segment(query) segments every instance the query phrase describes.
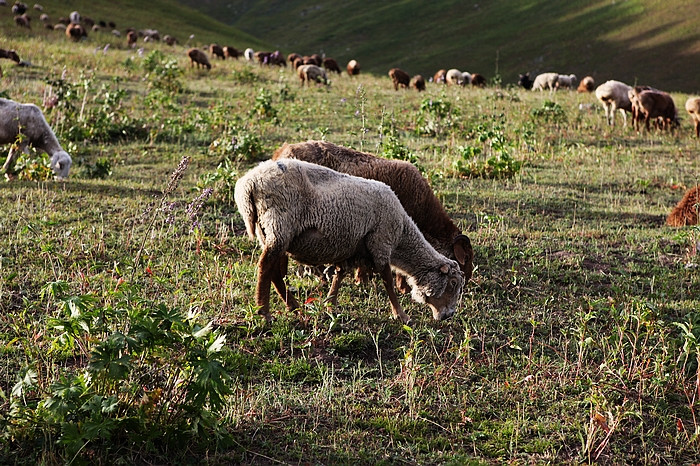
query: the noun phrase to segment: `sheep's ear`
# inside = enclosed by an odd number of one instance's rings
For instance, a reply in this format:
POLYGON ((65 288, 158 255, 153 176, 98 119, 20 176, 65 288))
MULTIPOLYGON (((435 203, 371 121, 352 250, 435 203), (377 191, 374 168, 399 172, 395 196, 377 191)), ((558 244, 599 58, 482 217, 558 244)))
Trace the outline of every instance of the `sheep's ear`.
POLYGON ((443 264, 445 265, 441 266, 440 271, 441 273, 446 274, 449 272, 449 265, 447 264, 443 264))
POLYGON ((460 234, 454 238, 453 243, 453 251, 455 255, 456 260, 460 265, 464 265, 466 262, 466 260, 472 250, 471 243, 469 239, 466 235, 460 234))

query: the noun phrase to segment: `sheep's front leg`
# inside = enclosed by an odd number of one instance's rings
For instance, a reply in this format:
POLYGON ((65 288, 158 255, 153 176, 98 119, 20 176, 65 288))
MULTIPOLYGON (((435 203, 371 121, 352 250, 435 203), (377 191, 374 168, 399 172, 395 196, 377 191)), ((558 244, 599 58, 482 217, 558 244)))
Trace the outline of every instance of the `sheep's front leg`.
POLYGON ((282 268, 286 275, 287 258, 284 251, 281 252, 274 249, 264 248, 258 263, 258 273, 256 291, 256 305, 259 306, 259 313, 264 316, 270 322, 271 316, 269 311, 270 293, 270 285, 274 284, 276 290, 280 296, 285 302, 287 308, 292 309, 298 307, 296 300, 290 293, 288 294, 284 284, 282 268))
POLYGON ((9 151, 6 161, 2 168, 6 173, 14 167, 17 158, 21 150, 21 148, 14 146, 12 146, 9 151))
POLYGON ((385 286, 390 302, 392 310, 392 314, 394 318, 399 318, 405 324, 409 324, 410 318, 406 315, 401 306, 393 286, 393 276, 389 263, 381 269, 380 274, 385 286))
POLYGON ((334 275, 332 280, 330 289, 328 294, 327 299, 331 304, 334 308, 337 304, 337 296, 339 291, 340 285, 345 274, 345 270, 340 267, 336 267, 334 275))

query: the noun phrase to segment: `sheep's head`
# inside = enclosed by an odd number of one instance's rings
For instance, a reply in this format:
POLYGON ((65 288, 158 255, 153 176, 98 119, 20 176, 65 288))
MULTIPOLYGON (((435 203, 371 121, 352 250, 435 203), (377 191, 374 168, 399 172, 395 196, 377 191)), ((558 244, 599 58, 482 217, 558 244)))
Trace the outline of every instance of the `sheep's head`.
POLYGON ((67 178, 72 164, 72 160, 70 156, 67 152, 63 151, 58 151, 52 155, 50 164, 57 178, 61 179, 65 179, 67 178))
POLYGON ((432 311, 435 320, 443 320, 450 317, 455 313, 459 298, 461 294, 464 278, 457 262, 450 260, 446 260, 439 268, 428 271, 418 284, 415 277, 408 277, 408 282, 412 289, 412 297, 416 302, 428 304, 432 311))

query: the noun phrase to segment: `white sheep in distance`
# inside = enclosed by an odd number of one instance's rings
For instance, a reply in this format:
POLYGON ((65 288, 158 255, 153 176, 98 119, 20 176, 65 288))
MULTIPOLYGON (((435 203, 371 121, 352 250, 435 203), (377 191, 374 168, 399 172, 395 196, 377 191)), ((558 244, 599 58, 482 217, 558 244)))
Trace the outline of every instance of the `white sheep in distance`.
POLYGON ((0 144, 14 144, 10 149, 3 169, 6 173, 13 168, 20 151, 26 151, 29 145, 37 149, 45 151, 50 157, 50 165, 56 176, 61 179, 67 179, 72 162, 70 155, 63 150, 54 133, 46 121, 42 112, 36 105, 18 103, 14 101, 0 98, 0 144))
POLYGON ((445 82, 449 85, 457 85, 464 86, 464 76, 462 72, 457 69, 449 69, 446 73, 445 78, 445 82))
POLYGON ((380 182, 343 174, 319 165, 292 159, 264 161, 240 178, 235 185, 234 197, 249 236, 257 239, 263 248, 258 264, 256 300, 260 313, 269 320, 270 284, 274 285, 277 292, 290 310, 298 307, 298 303, 291 292, 287 291, 284 282, 289 257, 308 265, 335 264, 336 270, 328 297, 334 305, 343 275, 350 269, 360 266, 373 269, 380 273, 389 297, 393 316, 406 323, 410 320, 401 307, 393 287, 392 267, 406 276, 415 301, 428 304, 436 321, 448 318, 455 312, 464 280, 457 263, 440 254, 426 241, 389 186, 380 182))
POLYGON ((565 88, 569 89, 573 89, 578 78, 574 74, 566 75, 559 74, 557 79, 556 88, 558 89, 565 88))
POLYGON ((700 138, 700 97, 689 97, 685 104, 685 109, 689 114, 694 124, 696 136, 696 138, 700 138))
POLYGON ((550 72, 542 73, 536 76, 535 81, 534 79, 532 90, 539 90, 541 91, 549 89, 551 91, 556 90, 559 77, 559 73, 550 72))
POLYGON ((597 87, 595 93, 597 98, 602 104, 604 108, 606 118, 610 126, 614 126, 614 115, 616 110, 620 110, 623 116, 624 126, 628 125, 626 112, 632 112, 632 104, 628 95, 632 87, 619 81, 613 80, 609 80, 597 87))

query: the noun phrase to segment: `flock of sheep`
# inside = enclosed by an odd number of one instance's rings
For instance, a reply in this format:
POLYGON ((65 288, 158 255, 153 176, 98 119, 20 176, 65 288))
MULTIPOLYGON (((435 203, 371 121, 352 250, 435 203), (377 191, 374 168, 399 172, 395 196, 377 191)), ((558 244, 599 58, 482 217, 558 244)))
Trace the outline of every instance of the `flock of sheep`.
MULTIPOLYGON (((256 303, 262 315, 270 319, 270 286, 274 287, 289 310, 300 306, 284 281, 289 257, 312 266, 332 265, 333 277, 328 298, 335 305, 341 280, 352 269, 362 278, 373 270, 380 275, 387 291, 393 316, 406 324, 410 320, 399 303, 394 286, 402 292, 410 292, 415 301, 429 305, 436 320, 446 319, 454 314, 464 284, 471 278, 474 254, 471 243, 449 217, 425 179, 413 165, 407 162, 385 159, 322 141, 308 141, 297 144, 286 144, 275 152, 271 160, 261 163, 239 179, 235 187, 235 200, 250 237, 259 241, 262 250, 257 269, 256 303)), ((11 171, 19 153, 30 145, 49 154, 51 167, 58 178, 67 179, 72 159, 62 148, 38 106, 0 99, 0 144, 13 144, 3 166, 5 173, 11 171)), ((628 112, 632 114, 635 130, 643 120, 648 131, 652 123, 662 130, 678 127, 678 117, 673 99, 668 93, 646 86, 631 86, 611 79, 596 88, 592 77, 586 76, 578 87, 578 92, 594 92, 604 108, 608 125, 614 125, 616 109, 620 111, 626 126, 628 112)), ((234 47, 211 44, 208 53, 220 59, 244 57, 262 65, 293 66, 302 84, 328 83, 328 72, 343 73, 336 60, 316 55, 304 56, 294 53, 284 57, 278 52, 254 52, 251 48, 241 52, 234 47)), ((555 92, 559 89, 573 89, 577 80, 576 75, 541 73, 532 81, 527 73, 520 76, 519 84, 527 89, 555 92)), ((697 224, 700 193, 698 185, 688 191, 668 217, 667 225, 678 226, 697 224)), ((487 83, 483 76, 454 69, 440 69, 429 81, 450 85, 482 87, 487 83)), ((69 39, 80 40, 87 36, 85 24, 98 29, 103 26, 74 12, 51 28, 65 30, 69 39)), ((393 68, 388 73, 395 89, 414 87, 418 92, 426 89, 426 80, 420 75, 411 76, 400 68, 393 68)), ((700 137, 700 97, 686 101, 686 109, 694 122, 696 137, 700 137)), ((192 65, 212 69, 206 51, 192 47, 187 53, 192 65)), ((17 26, 31 27, 26 4, 17 1, 12 8, 17 26)), ((132 48, 140 36, 147 40, 160 40, 159 32, 128 30, 126 43, 132 48)), ((22 64, 17 51, 0 49, 0 57, 22 64)), ((360 73, 359 63, 352 59, 345 68, 350 76, 360 73)), ((166 35, 163 40, 172 46, 178 41, 166 35)), ((51 22, 46 14, 40 18, 48 26, 51 22)), ((111 22, 113 34, 120 35, 111 22)))

